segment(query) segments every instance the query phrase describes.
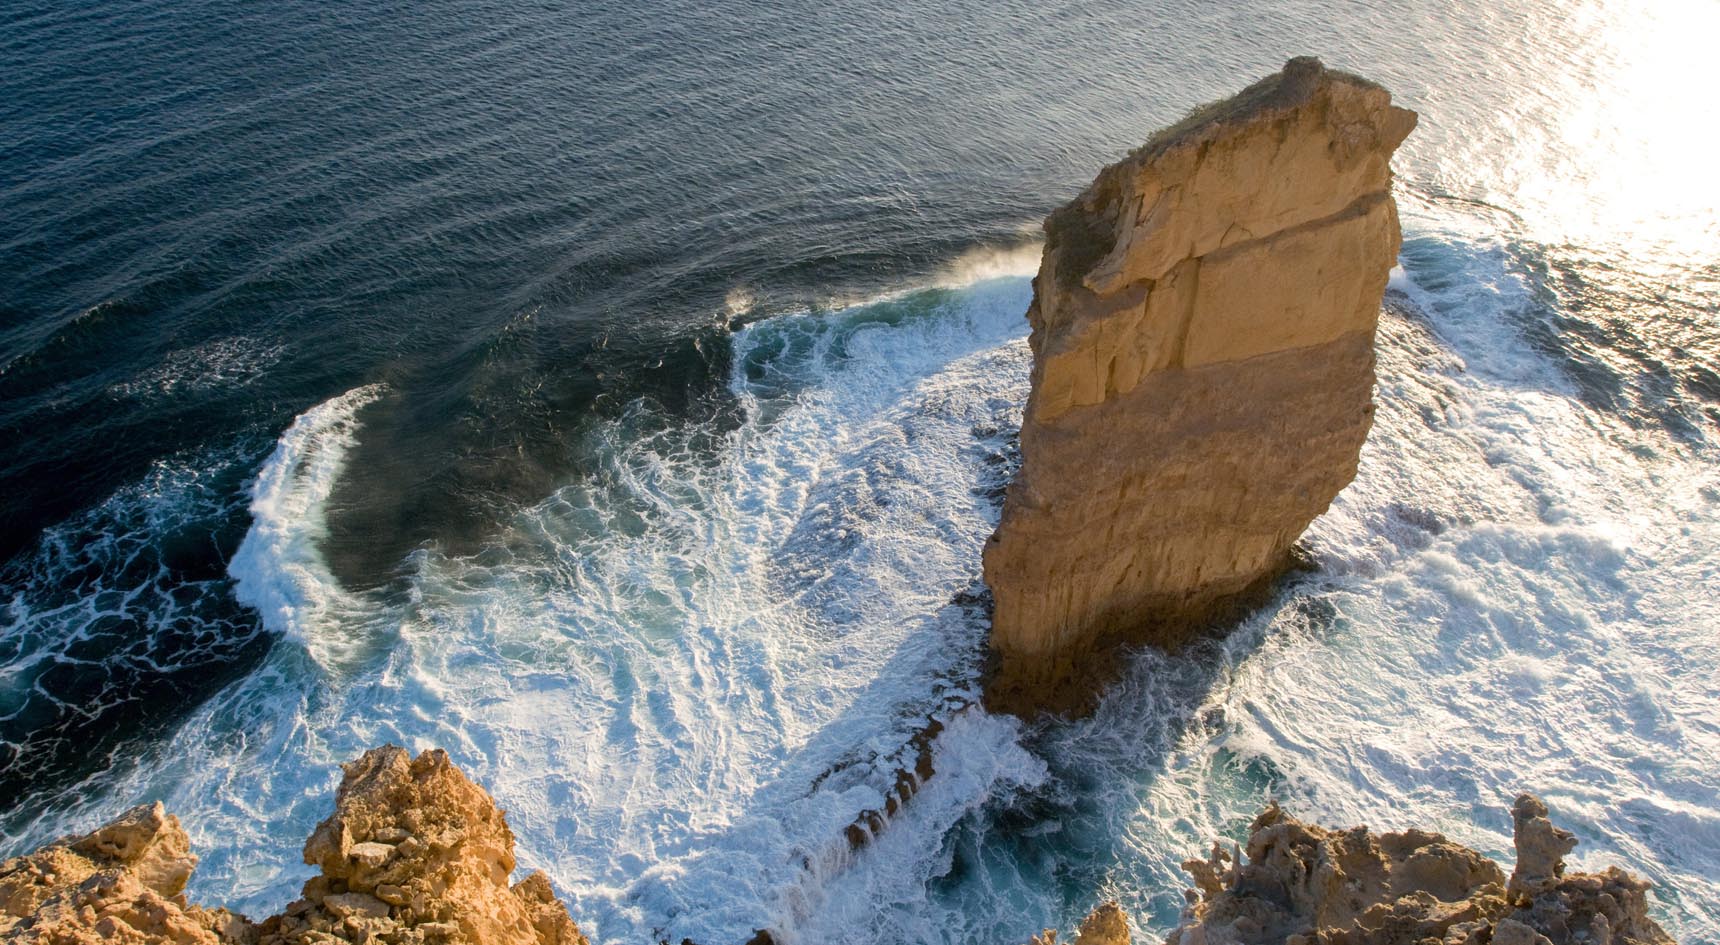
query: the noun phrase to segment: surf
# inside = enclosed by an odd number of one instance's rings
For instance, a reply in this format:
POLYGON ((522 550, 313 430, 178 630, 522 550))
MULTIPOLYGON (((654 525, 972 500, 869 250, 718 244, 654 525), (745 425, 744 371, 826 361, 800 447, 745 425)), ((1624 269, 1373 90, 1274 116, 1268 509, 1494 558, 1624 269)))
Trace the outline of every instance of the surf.
POLYGON ((1630 425, 1588 409, 1550 360, 1512 341, 1537 304, 1535 274, 1484 219, 1434 202, 1406 213, 1408 240, 1381 325, 1380 411, 1357 481, 1307 536, 1308 570, 1228 636, 1177 654, 1140 653, 1091 721, 1031 728, 973 707, 985 644, 975 562, 995 521, 1026 381, 1026 276, 972 267, 976 279, 750 321, 733 330, 727 384, 741 419, 731 425, 673 424, 642 401, 589 433, 589 473, 512 516, 486 551, 461 557, 423 548, 406 562, 403 594, 344 590, 318 553, 330 499, 381 389, 363 386, 307 410, 283 432, 249 488, 251 525, 230 567, 237 594, 279 641, 263 665, 196 711, 147 766, 102 782, 90 821, 138 796, 160 796, 188 822, 204 860, 190 893, 264 914, 283 905, 306 874, 291 848, 322 817, 341 762, 380 742, 445 749, 510 812, 523 868, 544 868, 594 940, 743 941, 764 927, 786 942, 940 942, 1008 939, 1024 929, 1069 925, 1102 897, 1119 897, 1157 935, 1176 921, 1183 857, 1241 829, 1267 798, 1320 821, 1434 826, 1490 854, 1509 848, 1498 796, 1526 788, 1550 791, 1584 832, 1584 865, 1618 854, 1663 883, 1666 907, 1686 929, 1711 927, 1704 762, 1663 761, 1659 745, 1678 743, 1701 760, 1719 744, 1704 719, 1720 693, 1622 683, 1705 673, 1700 607, 1675 596, 1711 566, 1713 467, 1704 455, 1616 451, 1630 425), (931 721, 930 778, 890 811, 905 752, 931 721), (1616 487, 1645 478, 1684 484, 1666 501, 1616 487), (1589 785, 1634 786, 1617 813, 1589 785), (1630 756, 1597 755, 1588 733, 1603 732, 1630 756))

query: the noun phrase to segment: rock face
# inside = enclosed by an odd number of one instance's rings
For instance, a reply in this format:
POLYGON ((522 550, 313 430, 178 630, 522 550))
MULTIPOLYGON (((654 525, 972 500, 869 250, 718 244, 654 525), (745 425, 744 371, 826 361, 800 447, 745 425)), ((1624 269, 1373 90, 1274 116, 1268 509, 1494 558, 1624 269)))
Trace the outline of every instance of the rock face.
POLYGON ((305 845, 304 862, 321 868, 322 874, 306 882, 302 898, 261 925, 262 945, 313 945, 331 936, 349 941, 469 943, 473 945, 586 945, 586 940, 556 897, 545 873, 535 872, 511 888, 507 882, 515 866, 513 835, 489 795, 459 772, 441 750, 426 751, 413 760, 402 748, 388 746, 370 751, 346 768, 333 815, 321 823, 305 845))
POLYGON ((111 823, 83 837, 65 838, 32 853, 0 864, 0 941, 49 945, 91 945, 95 943, 205 945, 244 941, 254 932, 247 921, 224 910, 187 905, 182 892, 197 862, 181 824, 158 803, 132 809, 111 823))
POLYGON ((1252 824, 1245 864, 1216 844, 1209 858, 1183 864, 1197 882, 1179 927, 1168 937, 1168 945, 1314 945, 1418 945, 1427 941, 1444 945, 1672 945, 1672 938, 1647 916, 1646 882, 1613 867, 1600 874, 1566 873, 1561 859, 1577 842, 1568 832, 1552 827, 1542 801, 1527 793, 1518 798, 1513 812, 1518 863, 1510 878, 1480 854, 1435 834, 1416 830, 1374 836, 1364 827, 1338 832, 1300 823, 1273 806, 1252 824))
POLYGON ((1008 710, 1082 708, 1111 645, 1127 642, 1172 642, 1274 576, 1286 564, 1291 545, 1351 479, 1372 418, 1373 336, 1381 299, 1401 241, 1388 161, 1417 121, 1379 86, 1301 58, 1229 100, 1200 109, 1100 175, 1084 193, 1046 219, 1047 241, 1031 307, 1032 386, 1021 433, 1022 467, 1007 496, 1001 524, 985 549, 984 571, 996 603, 991 643, 997 658, 987 703, 1008 710))
MULTIPOLYGON (((510 887, 514 840, 501 811, 438 750, 413 757, 391 746, 373 750, 346 767, 334 814, 320 824, 304 848, 305 861, 321 869, 284 913, 255 924, 229 911, 189 905, 182 892, 197 861, 178 821, 157 804, 135 808, 87 836, 64 839, 0 865, 0 942, 56 945, 589 945, 539 871, 510 887)), ((1252 824, 1246 862, 1216 845, 1208 859, 1184 863, 1197 884, 1169 945, 1672 945, 1672 939, 1647 916, 1647 883, 1614 867, 1600 874, 1566 873, 1563 860, 1577 840, 1550 823, 1544 803, 1523 794, 1513 808, 1518 866, 1510 878, 1480 854, 1422 830, 1373 836, 1365 827, 1339 832, 1302 824, 1272 806, 1252 824)), ((1072 945, 1130 945, 1129 921, 1116 902, 1100 905, 1080 926, 1072 945)), ((1048 929, 1029 945, 1055 945, 1058 936, 1048 929)), ((762 931, 752 941, 775 941, 762 931)))
POLYGON ((346 767, 334 814, 320 825, 305 846, 305 861, 322 871, 284 913, 256 924, 226 911, 187 905, 182 892, 196 862, 179 822, 158 804, 133 810, 88 836, 63 840, 0 865, 0 940, 59 945, 89 945, 98 941, 126 945, 338 945, 343 942, 383 945, 588 945, 540 871, 511 887, 507 883, 514 866, 512 833, 488 795, 453 767, 444 751, 428 751, 413 760, 404 749, 390 746, 373 750, 346 767))

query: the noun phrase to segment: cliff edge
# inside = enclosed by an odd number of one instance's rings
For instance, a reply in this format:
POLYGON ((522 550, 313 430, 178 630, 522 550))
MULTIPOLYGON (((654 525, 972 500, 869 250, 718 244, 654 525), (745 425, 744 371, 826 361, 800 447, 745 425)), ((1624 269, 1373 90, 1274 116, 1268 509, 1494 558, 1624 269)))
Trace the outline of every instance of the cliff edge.
POLYGON ((257 923, 227 911, 188 904, 182 892, 197 862, 181 824, 157 803, 136 808, 87 836, 64 839, 0 865, 0 941, 49 945, 361 945, 589 945, 540 871, 510 887, 514 841, 501 810, 438 749, 413 758, 402 748, 387 746, 372 750, 345 767, 334 814, 320 824, 304 848, 305 862, 321 869, 284 913, 257 923))
MULTIPOLYGON (((346 766, 334 814, 320 824, 304 847, 305 862, 321 868, 285 912, 257 923, 231 911, 188 904, 183 891, 197 862, 181 824, 158 803, 135 808, 88 835, 63 839, 0 864, 0 942, 55 945, 590 945, 539 871, 510 887, 514 840, 501 811, 438 750, 411 758, 405 750, 387 745, 346 766)), ((1215 845, 1209 857, 1185 862, 1197 886, 1168 945, 1671 945, 1672 940, 1647 914, 1648 883, 1614 867, 1597 874, 1567 873, 1563 860, 1577 840, 1550 823, 1544 803, 1522 794, 1513 810, 1517 864, 1509 879, 1483 855, 1422 830, 1373 835, 1364 827, 1340 832, 1303 824, 1271 806, 1252 824, 1245 857, 1215 845)), ((1071 945, 1130 945, 1129 917, 1111 901, 1086 918, 1071 945)), ((1029 945, 1056 945, 1056 933, 1048 929, 1029 945)), ((751 941, 770 943, 777 937, 761 930, 751 941)))
POLYGON ((1201 108, 1098 176, 1085 192, 1046 219, 1047 240, 1031 306, 1032 386, 1021 433, 1022 466, 1007 494, 1001 523, 984 551, 984 575, 996 601, 991 643, 996 659, 986 702, 1005 711, 1080 710, 1090 702, 1114 644, 1174 642, 1280 572, 1294 541, 1355 475, 1360 448, 1372 423, 1373 338, 1380 302, 1401 241, 1388 161, 1417 121, 1375 84, 1301 57, 1231 99, 1201 108))

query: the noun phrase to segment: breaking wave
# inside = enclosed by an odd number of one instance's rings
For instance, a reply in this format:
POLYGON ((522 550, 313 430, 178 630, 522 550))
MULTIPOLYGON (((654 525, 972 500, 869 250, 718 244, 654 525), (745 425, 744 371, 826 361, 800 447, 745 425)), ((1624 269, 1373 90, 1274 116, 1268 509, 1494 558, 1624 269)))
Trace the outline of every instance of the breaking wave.
POLYGON ((357 633, 367 622, 363 606, 335 580, 318 546, 328 535, 327 505, 358 433, 358 413, 385 393, 381 385, 366 385, 324 402, 294 419, 250 487, 252 524, 229 566, 238 601, 258 612, 269 629, 305 648, 319 664, 332 668, 364 658, 367 641, 357 633))

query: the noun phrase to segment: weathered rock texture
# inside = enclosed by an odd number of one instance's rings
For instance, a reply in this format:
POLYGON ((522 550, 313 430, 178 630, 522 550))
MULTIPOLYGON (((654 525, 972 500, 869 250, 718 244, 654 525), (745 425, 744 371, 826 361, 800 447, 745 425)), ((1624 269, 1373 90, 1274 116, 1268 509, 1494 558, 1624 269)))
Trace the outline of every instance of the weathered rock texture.
POLYGON ((85 836, 64 838, 35 852, 0 863, 0 941, 49 945, 176 943, 183 945, 205 945, 254 940, 254 930, 247 921, 222 909, 209 909, 188 905, 182 893, 197 860, 176 817, 166 814, 160 802, 132 809, 109 824, 85 836))
POLYGON ((182 892, 196 862, 177 819, 164 813, 160 804, 137 808, 86 837, 69 838, 0 865, 0 940, 71 945, 95 943, 205 945, 337 945, 344 942, 383 945, 587 945, 541 871, 510 887, 507 882, 515 865, 512 832, 488 795, 457 770, 442 751, 427 751, 414 760, 404 749, 390 746, 373 750, 346 767, 334 814, 320 825, 305 846, 305 861, 322 869, 285 913, 255 924, 226 910, 187 905, 182 892))
POLYGON ((1303 824, 1271 806, 1252 824, 1245 864, 1216 844, 1209 858, 1183 864, 1197 882, 1179 927, 1169 936, 1168 945, 1399 945, 1576 945, 1669 945, 1674 940, 1647 916, 1646 882, 1616 868, 1597 874, 1566 873, 1562 859, 1577 843, 1572 835, 1551 825, 1542 801, 1527 793, 1517 799, 1514 812, 1517 865, 1510 878, 1479 853, 1446 840, 1442 835, 1417 830, 1373 836, 1364 826, 1341 832, 1303 824))
POLYGON ((1046 246, 1031 308, 1032 386, 1021 433, 1022 469, 1008 492, 1001 524, 985 550, 985 578, 996 600, 991 644, 998 658, 987 701, 1003 709, 1078 709, 1089 700, 1109 647, 1122 642, 1172 642, 1282 570, 1292 544, 1352 478, 1372 419, 1373 337, 1380 302, 1401 241, 1388 161, 1417 120, 1378 86, 1303 58, 1225 102, 1200 109, 1100 175, 1084 193, 1046 219, 1046 246))
MULTIPOLYGON (((1131 939, 1127 915, 1116 901, 1101 903, 1083 922, 1070 945, 1130 945, 1131 939)), ((1030 941, 1027 945, 1059 945, 1056 930, 1047 929, 1030 941)))
POLYGON ((456 769, 442 750, 426 751, 413 760, 404 749, 388 746, 371 751, 345 768, 334 815, 320 824, 305 846, 304 862, 320 867, 323 874, 306 882, 301 899, 261 925, 263 945, 328 942, 327 935, 354 942, 375 940, 402 945, 420 942, 470 943, 474 945, 585 945, 586 941, 553 893, 547 875, 537 871, 510 888, 507 881, 515 866, 513 834, 489 796, 456 769))

